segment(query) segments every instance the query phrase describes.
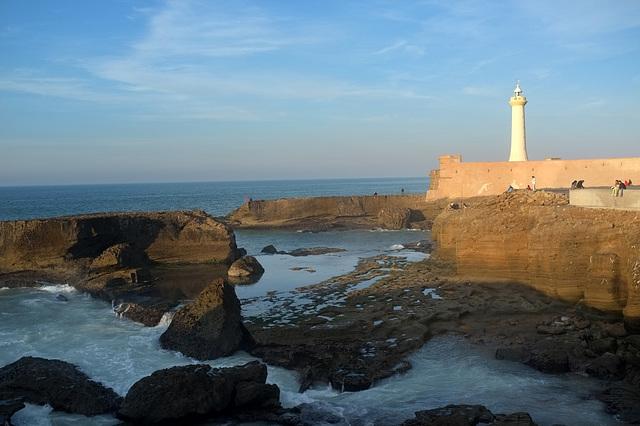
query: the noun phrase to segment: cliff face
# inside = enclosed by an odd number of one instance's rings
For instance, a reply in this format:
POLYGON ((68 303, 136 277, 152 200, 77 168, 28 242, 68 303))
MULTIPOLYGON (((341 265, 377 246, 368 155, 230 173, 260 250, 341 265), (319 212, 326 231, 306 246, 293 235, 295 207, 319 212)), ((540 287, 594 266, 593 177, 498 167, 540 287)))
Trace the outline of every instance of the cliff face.
POLYGON ((151 264, 196 263, 230 263, 238 257, 234 233, 226 226, 216 221, 203 211, 180 211, 176 212, 131 213, 110 213, 19 221, 0 222, 0 275, 31 272, 37 275, 44 273, 60 276, 94 276, 102 273, 120 271, 120 276, 131 280, 144 279, 148 274, 143 270, 151 264))
POLYGON ((442 206, 432 202, 427 203, 424 195, 413 194, 409 195, 390 195, 302 198, 259 201, 250 201, 228 215, 227 221, 233 228, 275 228, 279 227, 302 228, 379 227, 393 229, 398 229, 404 227, 429 228, 434 217, 441 211, 442 206))
POLYGON ((443 259, 457 262, 459 275, 469 278, 524 283, 549 295, 573 302, 580 302, 600 310, 623 313, 628 324, 633 327, 640 326, 640 214, 632 211, 591 209, 569 206, 567 197, 546 192, 517 191, 490 198, 475 206, 459 210, 447 209, 433 221, 432 238, 438 243, 438 253, 443 259))

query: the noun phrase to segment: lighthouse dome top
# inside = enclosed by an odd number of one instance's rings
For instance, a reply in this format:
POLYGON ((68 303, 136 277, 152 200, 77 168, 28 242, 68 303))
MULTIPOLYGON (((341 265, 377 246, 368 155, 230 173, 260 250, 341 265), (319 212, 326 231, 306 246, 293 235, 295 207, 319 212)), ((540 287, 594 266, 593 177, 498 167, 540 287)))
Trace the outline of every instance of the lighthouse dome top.
POLYGON ((519 83, 518 83, 514 91, 514 93, 517 97, 518 96, 522 93, 522 91, 519 86, 519 83))

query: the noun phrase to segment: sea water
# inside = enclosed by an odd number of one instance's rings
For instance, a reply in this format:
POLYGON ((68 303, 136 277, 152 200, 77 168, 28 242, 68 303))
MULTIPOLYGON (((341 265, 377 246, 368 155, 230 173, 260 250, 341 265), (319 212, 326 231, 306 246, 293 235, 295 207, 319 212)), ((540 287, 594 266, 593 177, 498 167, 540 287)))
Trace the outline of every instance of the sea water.
MULTIPOLYGON (((314 413, 311 424, 392 425, 413 417, 413 412, 453 404, 482 404, 495 413, 529 412, 538 424, 597 425, 618 424, 591 395, 598 390, 596 381, 573 375, 545 375, 520 364, 497 360, 460 338, 444 336, 432 340, 409 358, 413 368, 408 372, 379 382, 367 391, 339 393, 327 386, 320 386, 299 394, 296 373, 278 367, 268 366, 268 382, 280 386, 282 404, 288 408, 306 402, 314 413)), ((35 289, 0 289, 0 367, 13 362, 25 355, 64 360, 77 365, 92 378, 110 387, 123 396, 136 381, 158 369, 197 362, 178 353, 161 349, 157 340, 169 324, 145 327, 117 316, 109 303, 91 298, 61 282, 35 289)), ((397 193, 404 187, 406 193, 421 193, 428 185, 428 180, 416 179, 394 179, 166 184, 0 188, 0 220, 12 220, 98 212, 202 209, 216 216, 222 216, 241 205, 247 197, 269 199, 305 196, 354 195, 397 193)), ((256 284, 235 287, 243 306, 243 315, 256 315, 274 308, 273 303, 292 307, 291 300, 300 297, 294 290, 353 270, 359 259, 380 254, 400 256, 412 261, 422 259, 427 255, 403 249, 404 244, 430 238, 428 232, 418 230, 386 231, 374 230, 310 233, 283 230, 263 231, 237 230, 237 244, 257 257, 267 271, 256 284), (266 255, 260 250, 269 243, 282 251, 320 246, 340 248, 345 251, 316 256, 294 257, 282 254, 266 255), (262 298, 269 291, 272 298, 262 298)), ((88 417, 52 411, 50 407, 29 406, 11 418, 16 425, 111 425, 119 423, 110 415, 88 417)), ((239 365, 254 358, 240 351, 233 356, 208 362, 213 366, 239 365)))

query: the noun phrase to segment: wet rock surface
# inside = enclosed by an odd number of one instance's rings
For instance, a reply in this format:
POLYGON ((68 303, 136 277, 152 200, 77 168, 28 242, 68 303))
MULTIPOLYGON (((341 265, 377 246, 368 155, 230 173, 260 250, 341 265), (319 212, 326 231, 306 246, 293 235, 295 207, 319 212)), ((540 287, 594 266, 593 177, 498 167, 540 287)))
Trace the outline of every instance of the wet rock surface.
POLYGON ((90 416, 116 411, 123 399, 112 390, 92 380, 74 365, 60 360, 52 360, 34 357, 24 357, 13 363, 0 368, 0 406, 4 406, 2 411, 9 410, 4 415, 10 418, 12 414, 22 408, 24 403, 29 403, 42 405, 48 404, 56 410, 82 414, 90 416))
POLYGON ((316 383, 330 383, 337 390, 354 391, 367 389, 378 380, 412 368, 404 359, 435 335, 452 334, 463 336, 483 350, 496 353, 496 358, 520 362, 550 374, 568 373, 594 377, 603 380, 603 386, 615 389, 599 398, 608 402, 610 409, 627 421, 640 421, 630 402, 640 403, 639 371, 640 364, 636 347, 640 336, 626 333, 621 316, 603 313, 580 304, 567 303, 520 284, 510 283, 473 283, 457 277, 454 265, 434 258, 413 263, 395 257, 382 256, 362 261, 354 272, 311 286, 298 289, 299 295, 314 301, 319 308, 314 311, 307 306, 297 307, 278 300, 276 295, 266 296, 263 301, 271 301, 273 308, 268 316, 244 317, 245 325, 256 341, 251 353, 270 363, 299 371, 301 391, 316 383))
POLYGON ((181 307, 175 314, 168 329, 160 337, 160 343, 163 348, 178 351, 187 356, 200 360, 208 360, 230 355, 251 339, 242 323, 240 311, 240 303, 232 286, 223 279, 216 279, 206 289, 202 291, 196 300, 181 307))
POLYGON ((344 249, 336 248, 323 247, 301 248, 295 249, 288 252, 286 251, 280 251, 276 249, 272 244, 263 248, 262 251, 263 253, 274 254, 279 254, 290 255, 295 257, 299 257, 317 255, 321 255, 325 254, 341 252, 345 251, 344 249))
POLYGON ((264 364, 255 361, 241 366, 225 368, 213 368, 206 364, 199 364, 174 367, 156 371, 149 376, 142 378, 131 387, 116 415, 120 419, 137 423, 148 424, 169 423, 173 424, 195 422, 213 418, 219 420, 231 419, 240 413, 244 420, 258 421, 267 419, 276 420, 281 415, 285 415, 289 411, 281 409, 279 388, 275 385, 266 384, 267 369, 264 364))

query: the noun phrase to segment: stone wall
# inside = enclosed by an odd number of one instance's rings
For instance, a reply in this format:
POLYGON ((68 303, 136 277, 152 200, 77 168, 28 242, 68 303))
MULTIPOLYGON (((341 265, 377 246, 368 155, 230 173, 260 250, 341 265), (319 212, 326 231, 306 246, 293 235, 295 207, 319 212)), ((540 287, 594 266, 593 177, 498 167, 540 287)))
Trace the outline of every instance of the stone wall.
POLYGON ((549 159, 544 161, 483 162, 463 163, 460 155, 446 155, 440 157, 440 168, 437 173, 431 172, 431 184, 426 196, 428 200, 448 198, 455 199, 500 194, 507 190, 510 185, 517 189, 524 189, 530 184, 532 176, 536 176, 536 188, 562 188, 569 189, 573 180, 584 180, 585 188, 602 187, 610 187, 617 179, 624 180, 629 179, 640 184, 640 157, 629 158, 572 160, 549 159))

